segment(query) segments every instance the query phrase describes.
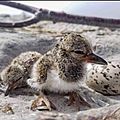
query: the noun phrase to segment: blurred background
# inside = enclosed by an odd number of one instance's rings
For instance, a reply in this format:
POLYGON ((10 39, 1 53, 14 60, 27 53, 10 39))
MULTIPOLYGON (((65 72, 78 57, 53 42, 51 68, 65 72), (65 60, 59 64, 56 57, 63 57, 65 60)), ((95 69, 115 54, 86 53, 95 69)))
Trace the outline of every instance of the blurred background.
MULTIPOLYGON (((33 6, 40 8, 43 8, 56 11, 60 11, 64 12, 63 11, 68 13, 80 15, 93 16, 99 17, 112 18, 116 18, 116 19, 120 18, 120 2, 112 2, 114 1, 109 2, 91 1, 84 1, 86 2, 82 1, 14 1, 17 2, 33 6)), ((0 14, 20 14, 22 11, 16 9, 12 9, 12 8, 0 5, 0 14)))

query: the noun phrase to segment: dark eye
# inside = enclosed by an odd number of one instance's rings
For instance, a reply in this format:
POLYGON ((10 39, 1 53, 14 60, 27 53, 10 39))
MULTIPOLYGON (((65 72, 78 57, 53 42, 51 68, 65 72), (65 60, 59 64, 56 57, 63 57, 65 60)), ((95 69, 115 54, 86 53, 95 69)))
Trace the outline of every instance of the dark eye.
POLYGON ((73 51, 77 54, 86 54, 82 51, 73 51))

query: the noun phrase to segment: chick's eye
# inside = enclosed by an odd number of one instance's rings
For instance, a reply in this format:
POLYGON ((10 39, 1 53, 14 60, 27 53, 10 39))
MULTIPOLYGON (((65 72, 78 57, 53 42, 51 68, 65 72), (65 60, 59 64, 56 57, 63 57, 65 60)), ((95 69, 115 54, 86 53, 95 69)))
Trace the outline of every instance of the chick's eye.
POLYGON ((82 51, 73 51, 77 54, 86 54, 82 51))

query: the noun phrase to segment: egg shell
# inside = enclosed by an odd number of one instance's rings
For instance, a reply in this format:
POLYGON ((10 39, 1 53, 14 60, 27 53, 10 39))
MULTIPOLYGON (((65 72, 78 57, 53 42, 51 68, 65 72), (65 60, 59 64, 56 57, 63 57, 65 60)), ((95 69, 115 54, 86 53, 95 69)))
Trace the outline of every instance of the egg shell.
POLYGON ((92 69, 89 70, 87 76, 87 80, 85 81, 88 87, 94 90, 95 91, 96 91, 105 95, 119 95, 120 93, 120 62, 118 61, 108 61, 108 65, 107 66, 97 65, 93 65, 92 69))

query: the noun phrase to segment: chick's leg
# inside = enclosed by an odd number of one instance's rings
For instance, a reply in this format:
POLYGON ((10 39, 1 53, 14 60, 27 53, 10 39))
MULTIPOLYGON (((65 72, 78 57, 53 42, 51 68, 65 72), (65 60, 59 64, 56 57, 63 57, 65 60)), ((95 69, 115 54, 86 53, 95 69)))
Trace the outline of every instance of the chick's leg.
POLYGON ((80 94, 75 91, 76 92, 70 92, 69 95, 69 104, 68 105, 74 104, 75 102, 76 106, 77 104, 78 110, 80 110, 80 106, 83 105, 89 107, 91 107, 91 105, 80 96, 80 94))

